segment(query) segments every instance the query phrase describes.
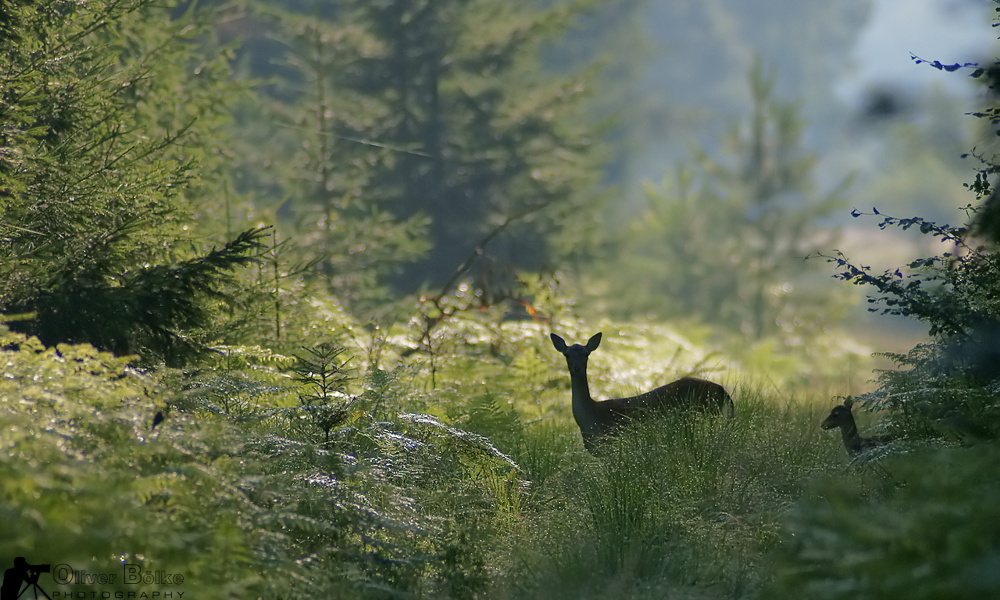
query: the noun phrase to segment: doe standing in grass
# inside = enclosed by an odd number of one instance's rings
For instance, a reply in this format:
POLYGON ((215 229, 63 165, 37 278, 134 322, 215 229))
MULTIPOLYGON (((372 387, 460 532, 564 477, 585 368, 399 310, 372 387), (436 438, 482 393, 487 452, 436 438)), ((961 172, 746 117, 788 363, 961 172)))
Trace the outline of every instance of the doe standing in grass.
POLYGON ((676 409, 719 412, 726 409, 731 416, 734 412, 733 401, 728 393, 721 385, 694 377, 686 377, 638 396, 596 402, 591 396, 586 372, 588 356, 600 345, 601 333, 594 334, 585 345, 575 344, 570 346, 559 336, 553 333, 549 335, 555 348, 565 356, 571 379, 573 416, 581 431, 585 447, 592 453, 596 452, 599 441, 627 423, 643 419, 647 413, 676 409))

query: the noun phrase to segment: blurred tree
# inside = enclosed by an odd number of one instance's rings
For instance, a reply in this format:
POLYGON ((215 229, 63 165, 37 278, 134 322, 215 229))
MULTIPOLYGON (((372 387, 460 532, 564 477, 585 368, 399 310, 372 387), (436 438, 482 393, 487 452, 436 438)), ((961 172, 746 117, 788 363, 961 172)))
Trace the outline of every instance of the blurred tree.
MULTIPOLYGON (((823 139, 838 139, 842 104, 834 86, 873 9, 874 0, 846 0, 834 3, 805 3, 792 0, 773 0, 765 4, 687 0, 667 2, 621 0, 613 3, 631 12, 623 41, 610 46, 612 64, 626 63, 634 72, 613 93, 632 99, 614 134, 629 143, 616 149, 614 183, 623 187, 624 199, 615 205, 620 215, 630 219, 643 206, 645 193, 640 182, 649 178, 658 179, 678 165, 687 162, 689 145, 695 144, 716 158, 729 122, 718 115, 750 118, 752 108, 745 97, 745 76, 758 55, 776 74, 776 93, 781 97, 801 99, 810 130, 823 139)), ((620 18, 605 18, 596 26, 617 27, 624 21, 620 18)))
POLYGON ((839 196, 846 182, 817 198, 812 180, 815 158, 801 149, 802 123, 795 106, 772 98, 774 76, 765 76, 759 62, 749 77, 754 110, 748 122, 732 129, 726 140, 732 159, 715 161, 705 151, 696 151, 697 168, 681 169, 672 189, 647 186, 648 211, 633 223, 617 254, 638 270, 622 269, 620 257, 608 274, 615 289, 627 285, 633 290, 621 308, 669 317, 694 317, 722 328, 741 331, 751 339, 794 330, 800 332, 827 321, 836 299, 808 293, 810 266, 802 258, 831 241, 817 226, 817 222, 840 204, 839 196))
MULTIPOLYGON (((603 0, 581 15, 579 27, 567 32, 565 38, 545 52, 545 65, 556 72, 570 72, 595 64, 600 64, 599 86, 588 106, 590 118, 605 125, 602 142, 610 148, 608 161, 603 170, 605 180, 614 184, 619 196, 634 197, 641 193, 642 174, 635 171, 638 156, 648 153, 650 146, 662 141, 665 136, 660 120, 664 106, 660 90, 644 85, 650 65, 659 51, 649 18, 650 0, 603 0)), ((606 211, 614 222, 628 215, 628 209, 635 205, 618 200, 606 211)))
POLYGON ((346 89, 338 78, 358 66, 353 44, 363 44, 370 37, 364 32, 339 25, 334 18, 342 12, 337 6, 313 3, 261 4, 244 19, 268 27, 279 49, 251 40, 241 48, 253 70, 247 76, 264 78, 257 95, 237 110, 242 147, 240 176, 236 188, 256 201, 272 219, 289 224, 285 238, 290 241, 284 253, 297 275, 321 284, 316 292, 332 294, 354 306, 386 299, 385 279, 426 252, 426 223, 422 218, 400 219, 389 209, 385 198, 367 191, 373 186, 374 164, 395 150, 343 132, 357 130, 385 116, 377 105, 346 89), (272 55, 270 63, 257 58, 257 52, 272 55))
MULTIPOLYGON (((587 90, 582 77, 554 77, 541 67, 541 50, 571 27, 577 10, 564 7, 545 9, 546 3, 513 6, 496 0, 293 3, 280 7, 257 5, 258 20, 267 15, 282 46, 280 62, 269 67, 270 84, 262 88, 281 118, 278 130, 257 129, 269 152, 254 151, 264 164, 243 183, 287 200, 277 214, 296 220, 299 244, 316 259, 316 268, 337 296, 356 303, 379 299, 379 284, 392 283, 394 290, 407 292, 447 282, 469 254, 499 226, 504 231, 479 253, 473 273, 480 287, 491 292, 513 286, 516 268, 537 269, 571 249, 569 230, 574 239, 594 223, 598 161, 580 109, 587 90)), ((248 65, 261 65, 250 47, 248 65)))
POLYGON ((208 340, 204 333, 229 271, 248 262, 262 232, 250 228, 220 249, 187 248, 191 202, 198 179, 198 160, 226 86, 224 56, 189 71, 184 49, 197 41, 199 16, 191 11, 171 19, 171 7, 145 0, 82 3, 58 0, 45 3, 7 2, 4 9, 18 25, 15 35, 0 37, 0 196, 3 206, 0 243, 0 313, 28 315, 11 326, 38 336, 47 344, 70 341, 87 342, 118 353, 138 352, 150 360, 184 361, 208 340))

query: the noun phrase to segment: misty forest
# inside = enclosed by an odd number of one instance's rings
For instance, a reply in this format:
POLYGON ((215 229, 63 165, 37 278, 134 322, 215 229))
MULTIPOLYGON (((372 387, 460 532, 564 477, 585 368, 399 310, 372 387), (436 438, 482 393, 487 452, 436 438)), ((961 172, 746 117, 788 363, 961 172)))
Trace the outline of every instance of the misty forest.
POLYGON ((1000 597, 1000 314, 1000 68, 995 45, 1000 4, 987 0, 776 2, 619 0, 11 0, 0 2, 0 560, 6 598, 94 598, 983 599, 1000 597), (912 46, 887 69, 872 47, 907 34, 918 11, 964 11, 964 46, 912 46))

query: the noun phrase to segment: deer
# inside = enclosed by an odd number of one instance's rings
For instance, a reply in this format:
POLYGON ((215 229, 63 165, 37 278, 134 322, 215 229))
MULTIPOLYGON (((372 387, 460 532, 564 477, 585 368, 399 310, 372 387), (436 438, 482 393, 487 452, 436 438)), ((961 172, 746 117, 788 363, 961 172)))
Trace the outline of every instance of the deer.
POLYGON ((884 445, 891 441, 891 436, 878 436, 866 437, 859 434, 852 412, 853 398, 847 397, 842 404, 833 408, 830 413, 822 422, 820 426, 825 430, 840 428, 845 449, 852 458, 884 445))
POLYGON ((663 410, 691 410, 705 412, 722 412, 725 408, 731 417, 734 413, 734 405, 729 393, 719 384, 695 377, 686 377, 648 392, 632 397, 595 401, 590 393, 586 369, 589 355, 598 348, 603 334, 598 333, 591 337, 585 345, 576 344, 569 346, 562 337, 551 332, 550 337, 555 349, 565 356, 571 379, 573 417, 581 431, 585 448, 592 454, 596 455, 602 440, 614 435, 625 424, 638 422, 663 410))

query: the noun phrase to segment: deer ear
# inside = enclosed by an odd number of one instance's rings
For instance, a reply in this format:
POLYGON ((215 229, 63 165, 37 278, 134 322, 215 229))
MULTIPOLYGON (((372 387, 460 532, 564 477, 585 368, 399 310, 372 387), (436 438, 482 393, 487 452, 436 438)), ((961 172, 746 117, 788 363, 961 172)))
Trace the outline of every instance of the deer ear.
POLYGON ((843 404, 846 408, 851 409, 853 405, 854 401, 852 397, 848 397, 844 400, 843 404))
POLYGON ((586 345, 587 350, 591 352, 597 349, 600 343, 602 336, 600 332, 593 336, 589 339, 586 345))
POLYGON ((550 338, 556 350, 563 353, 566 351, 567 347, 566 343, 564 339, 554 333, 550 333, 550 338))

